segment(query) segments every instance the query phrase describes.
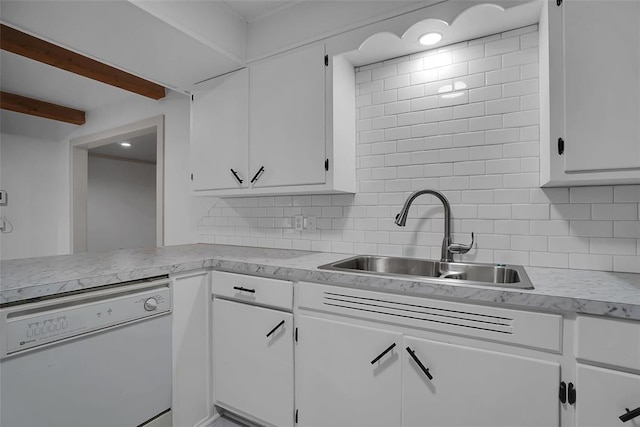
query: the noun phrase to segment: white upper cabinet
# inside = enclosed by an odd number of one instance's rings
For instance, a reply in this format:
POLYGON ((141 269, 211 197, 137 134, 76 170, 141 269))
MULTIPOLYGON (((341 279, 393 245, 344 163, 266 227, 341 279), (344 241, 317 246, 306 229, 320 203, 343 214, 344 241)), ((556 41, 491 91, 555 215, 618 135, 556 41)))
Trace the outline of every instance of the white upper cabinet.
POLYGON ((195 96, 192 106, 192 148, 193 188, 196 194, 228 197, 272 194, 355 193, 355 72, 350 62, 339 56, 325 56, 325 44, 315 44, 251 63, 248 68, 211 80, 195 96))
POLYGON ((250 64, 250 132, 251 150, 250 159, 252 179, 255 175, 254 187, 266 187, 311 184, 323 184, 326 179, 325 162, 326 156, 325 137, 325 60, 324 45, 319 44, 250 64))
POLYGON ((193 185, 194 191, 211 190, 236 189, 246 188, 249 182, 248 157, 249 144, 248 133, 248 71, 246 68, 211 80, 202 84, 199 91, 194 92, 191 111, 191 146, 193 185))
POLYGON ((541 186, 554 186, 640 183, 640 1, 586 1, 566 0, 559 5, 554 0, 544 5, 540 24, 541 74, 541 186))

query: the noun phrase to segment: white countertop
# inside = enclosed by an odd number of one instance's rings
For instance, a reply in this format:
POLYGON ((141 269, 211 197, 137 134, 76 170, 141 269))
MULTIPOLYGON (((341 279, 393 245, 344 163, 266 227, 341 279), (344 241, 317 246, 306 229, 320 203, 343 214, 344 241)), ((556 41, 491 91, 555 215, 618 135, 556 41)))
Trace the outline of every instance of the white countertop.
POLYGON ((0 304, 6 304, 156 276, 206 268, 300 281, 307 281, 432 297, 503 304, 524 308, 565 311, 640 320, 640 274, 579 270, 525 267, 526 271, 534 286, 532 290, 444 283, 428 279, 420 280, 338 272, 317 269, 318 266, 353 256, 348 254, 327 253, 219 245, 194 244, 153 248, 122 250, 96 254, 81 254, 1 261, 0 266, 0 304))

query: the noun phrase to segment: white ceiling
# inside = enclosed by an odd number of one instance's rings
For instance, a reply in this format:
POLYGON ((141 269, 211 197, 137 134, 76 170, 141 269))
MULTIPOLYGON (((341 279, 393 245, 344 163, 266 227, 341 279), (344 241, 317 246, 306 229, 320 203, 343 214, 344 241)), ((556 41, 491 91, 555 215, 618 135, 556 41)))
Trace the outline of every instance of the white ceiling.
POLYGON ((303 0, 224 0, 225 2, 230 8, 247 22, 253 22, 294 4, 303 0))
POLYGON ((133 160, 138 160, 156 164, 156 150, 157 144, 155 132, 149 134, 140 136, 126 140, 127 142, 131 143, 131 147, 124 147, 120 145, 120 141, 94 148, 89 150, 89 155, 93 154, 97 154, 133 160))

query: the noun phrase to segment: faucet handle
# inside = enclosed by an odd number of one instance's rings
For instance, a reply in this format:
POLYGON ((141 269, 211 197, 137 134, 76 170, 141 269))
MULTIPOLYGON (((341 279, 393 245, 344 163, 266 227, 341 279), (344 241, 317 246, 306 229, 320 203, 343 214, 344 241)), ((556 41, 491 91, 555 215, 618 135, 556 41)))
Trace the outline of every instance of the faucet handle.
POLYGON ((471 234, 472 240, 470 244, 468 245, 463 244, 455 243, 450 244, 447 248, 448 251, 453 254, 465 254, 469 252, 472 248, 475 240, 473 231, 471 234))

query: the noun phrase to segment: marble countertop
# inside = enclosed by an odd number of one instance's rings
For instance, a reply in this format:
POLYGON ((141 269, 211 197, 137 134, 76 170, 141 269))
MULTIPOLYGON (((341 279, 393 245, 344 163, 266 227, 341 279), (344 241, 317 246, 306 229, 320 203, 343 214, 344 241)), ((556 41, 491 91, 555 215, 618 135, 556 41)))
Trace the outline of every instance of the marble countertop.
POLYGON ((528 267, 526 271, 535 289, 531 290, 511 289, 496 287, 444 283, 436 281, 395 278, 320 270, 318 266, 352 256, 348 254, 342 254, 204 244, 193 244, 140 249, 122 250, 96 254, 81 254, 2 261, 0 265, 0 304, 15 303, 21 301, 156 276, 171 274, 202 268, 213 268, 226 271, 301 281, 308 281, 423 296, 481 302, 496 303, 531 309, 558 310, 640 320, 640 274, 528 267))

